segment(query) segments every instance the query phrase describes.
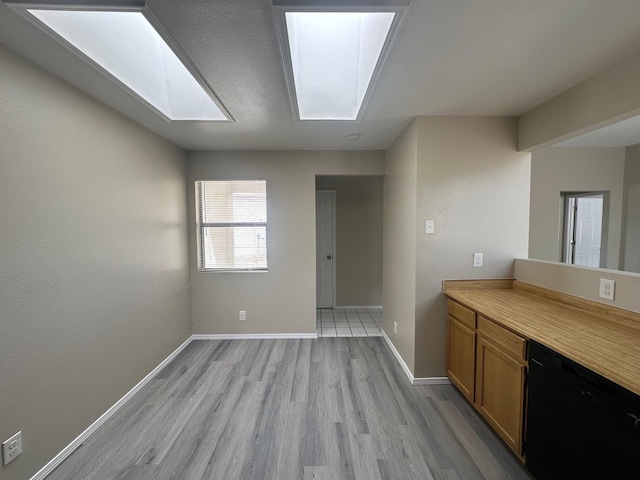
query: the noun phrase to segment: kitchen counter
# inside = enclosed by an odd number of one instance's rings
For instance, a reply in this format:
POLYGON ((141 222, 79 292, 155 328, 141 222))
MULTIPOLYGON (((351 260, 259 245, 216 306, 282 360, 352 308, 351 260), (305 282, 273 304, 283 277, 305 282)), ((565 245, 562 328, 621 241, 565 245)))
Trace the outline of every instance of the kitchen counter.
POLYGON ((517 281, 447 280, 442 283, 445 295, 524 338, 534 340, 546 346, 639 395, 640 391, 640 314, 572 296, 517 281))

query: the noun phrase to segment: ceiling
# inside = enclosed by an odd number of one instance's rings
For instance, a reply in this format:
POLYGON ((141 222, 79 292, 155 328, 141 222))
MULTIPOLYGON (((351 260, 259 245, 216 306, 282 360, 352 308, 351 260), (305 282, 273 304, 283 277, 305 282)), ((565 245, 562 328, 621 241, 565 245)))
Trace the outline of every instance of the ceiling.
POLYGON ((640 1, 632 0, 413 0, 360 121, 303 122, 294 119, 287 89, 271 0, 148 0, 149 6, 204 77, 236 121, 230 124, 179 122, 168 123, 2 3, 0 7, 0 41, 21 54, 185 149, 386 149, 410 120, 418 115, 518 115, 640 49, 640 1), (354 132, 361 135, 355 142, 345 138, 354 132))

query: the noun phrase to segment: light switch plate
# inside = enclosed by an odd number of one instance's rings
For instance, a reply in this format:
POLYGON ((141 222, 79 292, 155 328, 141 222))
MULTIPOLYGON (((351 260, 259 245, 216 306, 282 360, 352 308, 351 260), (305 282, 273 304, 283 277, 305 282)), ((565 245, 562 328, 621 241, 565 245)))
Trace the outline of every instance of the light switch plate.
POLYGON ((425 223, 425 230, 426 234, 434 234, 435 232, 435 224, 434 220, 426 220, 425 223))

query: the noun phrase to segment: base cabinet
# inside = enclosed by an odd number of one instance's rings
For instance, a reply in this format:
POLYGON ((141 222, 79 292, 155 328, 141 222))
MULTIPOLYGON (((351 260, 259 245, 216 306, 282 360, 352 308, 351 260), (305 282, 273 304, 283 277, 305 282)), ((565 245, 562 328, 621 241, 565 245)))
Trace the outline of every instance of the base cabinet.
POLYGON ((486 318, 449 299, 447 325, 448 336, 447 367, 448 375, 453 384, 471 401, 479 412, 516 454, 522 458, 523 448, 526 362, 526 340, 486 318))
POLYGON ((450 379, 467 398, 469 401, 473 402, 475 395, 475 372, 476 338, 475 329, 471 329, 451 316, 448 316, 447 330, 449 346, 447 360, 447 372, 450 379))
POLYGON ((476 407, 488 422, 516 454, 522 455, 522 443, 524 415, 523 409, 524 401, 525 366, 517 360, 507 354, 499 347, 480 334, 477 345, 476 394, 476 407))
POLYGON ((460 304, 447 299, 447 337, 448 341, 446 373, 454 385, 473 403, 475 394, 476 329, 476 313, 460 304))

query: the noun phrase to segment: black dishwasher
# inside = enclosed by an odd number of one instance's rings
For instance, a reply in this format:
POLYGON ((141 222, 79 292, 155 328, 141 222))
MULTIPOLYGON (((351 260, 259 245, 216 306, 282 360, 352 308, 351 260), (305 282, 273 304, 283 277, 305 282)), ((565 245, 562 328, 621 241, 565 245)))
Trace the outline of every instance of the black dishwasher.
POLYGON ((574 362, 531 340, 529 354, 527 440, 525 446, 526 466, 535 476, 537 480, 567 480, 571 479, 590 480, 640 480, 640 396, 633 393, 574 362))

